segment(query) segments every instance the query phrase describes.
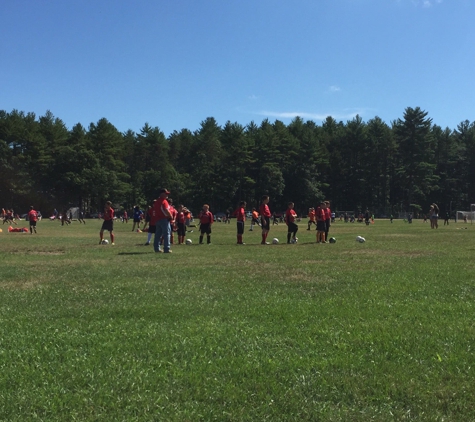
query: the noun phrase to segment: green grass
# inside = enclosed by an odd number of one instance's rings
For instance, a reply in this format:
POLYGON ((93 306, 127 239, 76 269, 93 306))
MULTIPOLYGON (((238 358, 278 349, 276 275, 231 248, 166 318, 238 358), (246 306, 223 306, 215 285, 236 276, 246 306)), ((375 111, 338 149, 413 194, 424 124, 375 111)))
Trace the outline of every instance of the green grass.
POLYGON ((37 235, 8 233, 4 225, 0 238, 0 421, 100 421, 392 421, 475 421, 474 349, 475 345, 474 301, 475 293, 474 226, 459 224, 432 230, 419 220, 411 224, 381 220, 370 226, 336 222, 331 230, 337 244, 315 244, 315 232, 300 224, 299 245, 285 245, 285 225, 273 226, 269 238, 279 237, 280 245, 260 246, 260 230, 244 233, 245 246, 235 245, 235 225, 214 224, 211 245, 197 245, 198 232, 191 234, 193 245, 173 246, 173 254, 154 254, 151 246, 145 247, 146 234, 132 233, 130 225, 115 223, 116 246, 97 246, 100 221, 89 220, 86 226, 74 222, 69 228, 50 221, 39 222, 37 235), (356 234, 367 238, 364 244, 355 243, 356 234))

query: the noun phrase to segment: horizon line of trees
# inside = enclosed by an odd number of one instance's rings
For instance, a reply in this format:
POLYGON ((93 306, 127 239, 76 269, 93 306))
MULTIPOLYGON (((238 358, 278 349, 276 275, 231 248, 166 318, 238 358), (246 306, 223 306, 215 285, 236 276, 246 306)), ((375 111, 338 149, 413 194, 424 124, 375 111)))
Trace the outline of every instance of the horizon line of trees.
POLYGON ((266 118, 258 125, 252 121, 246 126, 228 121, 222 128, 212 116, 202 121, 198 130, 181 129, 166 137, 160 129, 145 123, 137 134, 131 130, 121 133, 105 117, 85 128, 79 122, 70 131, 62 120, 48 111, 42 116, 15 110, 8 112, 0 110, 0 206, 24 210, 32 203, 45 214, 54 208, 64 209, 72 205, 91 212, 101 210, 106 200, 111 200, 116 207, 130 209, 136 204, 144 206, 155 198, 160 187, 169 187, 174 203, 182 203, 195 210, 207 202, 215 212, 237 207, 240 200, 245 200, 250 208, 258 206, 262 194, 270 194, 272 211, 286 210, 287 201, 293 201, 299 214, 304 212, 320 200, 329 199, 333 210, 370 210, 376 215, 427 211, 431 203, 437 203, 442 211, 467 210, 475 198, 475 123, 464 120, 454 129, 439 127, 422 109, 407 107, 402 117, 387 124, 376 116, 365 123, 359 115, 345 123, 328 116, 319 126, 313 121, 296 117, 287 125, 278 120, 271 122, 266 118))

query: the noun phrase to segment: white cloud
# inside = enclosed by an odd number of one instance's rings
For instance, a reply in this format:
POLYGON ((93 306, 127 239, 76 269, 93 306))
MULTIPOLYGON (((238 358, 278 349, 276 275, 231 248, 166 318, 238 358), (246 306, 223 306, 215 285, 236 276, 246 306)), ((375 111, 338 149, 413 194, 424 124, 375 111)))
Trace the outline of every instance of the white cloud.
POLYGON ((253 94, 251 95, 249 95, 248 98, 250 100, 255 101, 259 99, 259 97, 253 94))
POLYGON ((263 111, 256 113, 262 116, 278 118, 285 119, 292 119, 296 117, 300 117, 306 119, 321 121, 325 120, 326 118, 330 116, 337 120, 342 120, 353 119, 357 115, 362 115, 362 110, 357 110, 353 112, 343 113, 320 113, 298 112, 285 112, 263 111))
POLYGON ((341 88, 339 86, 333 85, 329 87, 329 91, 332 92, 337 92, 341 91, 341 88))

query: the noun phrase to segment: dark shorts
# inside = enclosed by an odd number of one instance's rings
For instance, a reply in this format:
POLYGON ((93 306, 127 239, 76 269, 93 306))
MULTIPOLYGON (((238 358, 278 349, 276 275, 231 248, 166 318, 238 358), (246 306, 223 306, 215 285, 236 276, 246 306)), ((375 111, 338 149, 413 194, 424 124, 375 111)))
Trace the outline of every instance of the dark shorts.
POLYGON ((330 228, 330 223, 331 223, 330 219, 326 220, 325 221, 325 231, 328 232, 330 228))
POLYGON ((292 222, 288 224, 288 233, 296 233, 298 230, 298 225, 296 223, 292 222))
POLYGON ((140 223, 141 221, 141 219, 139 218, 135 218, 133 219, 134 223, 140 223))
POLYGON ((104 220, 103 224, 102 225, 101 231, 107 231, 112 232, 113 230, 113 220, 104 220))
POLYGON ((156 233, 156 226, 154 225, 149 225, 148 230, 149 233, 156 233))
POLYGON ((37 223, 37 221, 30 221, 29 223, 30 227, 36 227, 37 223))
POLYGON ((242 235, 244 232, 244 221, 237 221, 237 233, 238 235, 242 235))
POLYGON ((211 224, 209 223, 205 223, 207 224, 200 224, 200 230, 201 234, 211 234, 211 224))
POLYGON ((177 223, 177 230, 178 236, 185 236, 186 234, 186 230, 185 223, 177 223))
POLYGON ((262 230, 263 229, 270 230, 270 217, 266 217, 262 216, 261 221, 262 230))
POLYGON ((317 231, 325 232, 325 221, 317 221, 317 231))

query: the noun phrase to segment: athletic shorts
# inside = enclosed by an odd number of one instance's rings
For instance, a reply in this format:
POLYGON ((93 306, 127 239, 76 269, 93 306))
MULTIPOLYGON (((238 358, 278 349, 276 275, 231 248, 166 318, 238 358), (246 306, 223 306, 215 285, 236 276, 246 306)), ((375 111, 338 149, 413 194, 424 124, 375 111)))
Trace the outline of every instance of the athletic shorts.
POLYGON ((113 230, 113 220, 104 220, 103 224, 102 225, 101 231, 107 231, 112 232, 113 230))
POLYGON ((240 235, 244 234, 244 221, 237 221, 237 234, 240 235))
POLYGON ((177 223, 177 232, 178 236, 185 236, 186 234, 186 230, 185 223, 177 223))
POLYGON ((298 230, 298 225, 296 223, 292 222, 288 224, 288 233, 296 233, 298 230))
POLYGON ((329 220, 325 220, 325 231, 328 232, 330 228, 330 220, 328 219, 329 220))
POLYGON ((266 217, 262 216, 261 221, 262 230, 263 229, 270 230, 270 217, 266 217))
POLYGON ((135 223, 140 223, 141 221, 141 219, 139 218, 134 218, 133 221, 135 223))
POLYGON ((149 225, 148 229, 148 233, 156 233, 156 225, 149 225))
POLYGON ((325 232, 325 221, 317 221, 317 231, 325 232))
POLYGON ((211 225, 210 223, 206 223, 204 224, 200 224, 200 231, 202 235, 205 234, 211 234, 211 225))
POLYGON ((37 221, 30 221, 29 223, 30 227, 36 227, 37 223, 37 221))

